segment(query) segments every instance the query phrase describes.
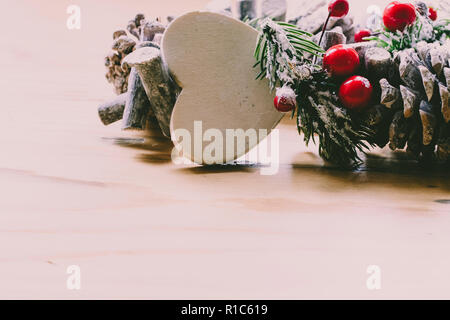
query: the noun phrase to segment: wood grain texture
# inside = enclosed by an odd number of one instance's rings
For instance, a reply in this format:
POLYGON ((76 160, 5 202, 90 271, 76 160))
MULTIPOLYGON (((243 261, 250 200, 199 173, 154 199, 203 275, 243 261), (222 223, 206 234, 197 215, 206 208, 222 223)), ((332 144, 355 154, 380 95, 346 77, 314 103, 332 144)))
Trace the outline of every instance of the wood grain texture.
POLYGON ((121 27, 139 11, 163 16, 202 7, 206 1, 164 1, 137 1, 121 2, 80 0, 83 18, 81 31, 69 31, 65 27, 67 1, 20 1, 11 2, 2 23, 14 24, 18 15, 23 23, 16 25, 19 33, 31 26, 40 37, 24 38, 8 32, 0 43, 1 69, 9 76, 0 78, 4 96, 0 121, 0 298, 352 298, 450 298, 450 232, 450 172, 443 170, 424 171, 398 154, 378 151, 368 159, 367 165, 358 172, 347 172, 323 167, 314 147, 305 148, 292 123, 287 120, 280 125, 280 172, 273 176, 261 176, 257 166, 208 167, 176 166, 170 162, 171 144, 154 130, 144 136, 121 132, 119 123, 105 128, 97 118, 98 103, 114 96, 111 87, 104 79, 103 57, 111 42, 111 32, 121 27), (369 291, 366 287, 368 265, 380 265, 382 273, 382 291, 369 291), (81 266, 81 291, 66 290, 66 268, 71 265, 81 266))

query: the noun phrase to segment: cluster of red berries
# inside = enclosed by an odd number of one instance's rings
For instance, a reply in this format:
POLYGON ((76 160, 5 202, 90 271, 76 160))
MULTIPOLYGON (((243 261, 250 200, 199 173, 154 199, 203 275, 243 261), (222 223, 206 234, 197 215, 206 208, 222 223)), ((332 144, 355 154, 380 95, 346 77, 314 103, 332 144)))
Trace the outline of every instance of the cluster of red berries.
MULTIPOLYGON (((341 85, 339 91, 339 97, 343 105, 350 109, 360 109, 367 105, 371 99, 372 93, 372 86, 367 78, 354 75, 358 69, 360 64, 359 57, 356 51, 352 48, 347 47, 343 45, 336 45, 329 49, 325 54, 323 60, 323 68, 333 77, 339 79, 345 79, 341 85)), ((292 96, 288 96, 285 90, 279 90, 275 98, 274 103, 276 109, 281 112, 287 112, 291 111, 296 107, 296 103, 292 96)), ((348 0, 332 0, 328 7, 329 15, 323 29, 325 30, 328 21, 330 17, 336 17, 341 18, 348 14, 349 10, 349 5, 348 0)))
MULTIPOLYGON (((337 45, 330 48, 325 54, 323 60, 323 68, 333 77, 339 79, 346 79, 341 85, 339 91, 339 97, 343 105, 350 109, 360 109, 367 105, 371 99, 373 89, 368 79, 353 74, 358 70, 360 63, 359 55, 355 50, 344 45, 337 45)), ((335 0, 330 3, 328 8, 329 16, 341 18, 348 14, 349 8, 349 4, 347 0, 335 0)), ((370 36, 370 31, 369 34, 363 32, 358 35, 361 37, 370 36)))
MULTIPOLYGON (((324 25, 322 34, 326 28, 328 22, 331 17, 341 18, 347 15, 349 11, 349 4, 348 0, 334 0, 329 3, 328 10, 329 14, 327 19, 324 25)), ((279 90, 274 100, 274 105, 277 110, 281 112, 289 112, 296 108, 296 103, 295 99, 292 99, 292 94, 287 95, 288 91, 284 90, 279 90)))
POLYGON ((360 62, 359 56, 355 49, 342 45, 337 45, 330 48, 325 54, 323 60, 323 68, 334 78, 338 80, 346 79, 342 83, 339 90, 339 98, 343 105, 349 109, 360 109, 368 105, 371 99, 373 89, 368 79, 354 74, 359 70, 360 62))
MULTIPOLYGON (((339 91, 339 97, 343 105, 350 109, 360 109, 367 105, 371 99, 373 89, 369 80, 361 76, 355 75, 360 65, 359 57, 355 49, 342 45, 336 45, 329 49, 325 54, 323 60, 323 68, 333 77, 339 80, 346 79, 341 85, 339 91)), ((416 9, 414 5, 410 3, 402 3, 395 1, 389 4, 385 9, 383 15, 383 21, 385 28, 392 32, 399 31, 403 32, 406 27, 413 24, 416 20, 416 9)), ((349 13, 349 5, 348 0, 332 0, 328 7, 329 14, 323 29, 322 34, 325 30, 330 17, 342 18, 349 13)), ((283 96, 281 91, 274 100, 275 108, 281 112, 285 112, 292 111, 296 105, 294 99, 283 96)), ((363 29, 355 34, 355 42, 362 42, 372 35, 371 30, 363 29)), ((437 11, 430 7, 429 10, 429 18, 434 21, 437 19, 437 11)))

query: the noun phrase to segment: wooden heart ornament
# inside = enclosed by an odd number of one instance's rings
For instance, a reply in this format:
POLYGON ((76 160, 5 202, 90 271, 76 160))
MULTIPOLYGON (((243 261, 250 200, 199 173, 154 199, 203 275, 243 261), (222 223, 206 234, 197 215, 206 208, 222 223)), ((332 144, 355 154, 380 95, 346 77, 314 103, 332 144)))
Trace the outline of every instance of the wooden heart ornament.
POLYGON ((258 144, 278 123, 284 115, 274 110, 273 103, 275 93, 270 92, 267 81, 255 80, 258 72, 255 65, 254 52, 258 36, 257 30, 235 19, 218 14, 206 12, 192 12, 179 17, 170 24, 163 37, 162 48, 163 58, 175 80, 182 88, 172 113, 170 126, 171 136, 175 144, 181 148, 184 156, 199 164, 225 163, 241 157, 258 144), (242 132, 247 134, 243 141, 238 141, 242 132), (256 138, 251 135, 256 132, 256 138))

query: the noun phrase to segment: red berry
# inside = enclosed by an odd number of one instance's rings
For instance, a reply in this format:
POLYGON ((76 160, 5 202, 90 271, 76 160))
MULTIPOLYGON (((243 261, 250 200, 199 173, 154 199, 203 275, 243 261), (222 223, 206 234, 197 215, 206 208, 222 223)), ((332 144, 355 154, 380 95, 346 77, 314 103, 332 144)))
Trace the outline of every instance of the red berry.
POLYGON ((277 110, 281 112, 288 112, 293 110, 296 106, 296 97, 295 93, 290 87, 286 86, 285 87, 279 88, 277 89, 276 96, 274 100, 274 105, 277 110))
POLYGON ((383 16, 383 22, 386 28, 391 31, 394 32, 398 30, 403 31, 405 27, 414 23, 416 19, 416 10, 413 4, 407 3, 401 3, 394 1, 387 6, 384 11, 383 16))
POLYGON ((335 45, 328 50, 325 54, 323 60, 323 68, 329 72, 333 76, 347 76, 353 74, 358 68, 360 63, 359 56, 355 49, 341 45, 335 45))
POLYGON ((287 101, 286 97, 280 97, 276 96, 274 100, 274 105, 277 110, 281 112, 288 112, 293 110, 295 106, 287 101))
POLYGON ((344 106, 350 109, 358 109, 367 106, 371 99, 373 89, 371 84, 369 80, 363 77, 359 76, 352 76, 344 82, 341 86, 339 90, 339 97, 344 106))
POLYGON ((429 17, 432 21, 436 21, 437 19, 437 12, 434 8, 430 7, 429 10, 429 17))
POLYGON ((329 3, 328 10, 331 17, 334 17, 341 18, 347 15, 349 11, 349 4, 348 0, 334 0, 329 3))
POLYGON ((367 29, 362 29, 355 34, 354 38, 355 42, 361 42, 368 41, 363 39, 366 37, 372 36, 371 35, 371 31, 367 29))

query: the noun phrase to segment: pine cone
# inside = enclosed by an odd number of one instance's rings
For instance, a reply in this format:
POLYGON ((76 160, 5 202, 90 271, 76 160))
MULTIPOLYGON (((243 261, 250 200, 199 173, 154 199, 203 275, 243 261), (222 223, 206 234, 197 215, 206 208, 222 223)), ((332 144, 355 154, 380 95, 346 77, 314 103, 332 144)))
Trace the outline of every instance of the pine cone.
POLYGON ((165 26, 158 21, 147 21, 144 15, 139 13, 135 17, 134 19, 129 21, 126 30, 118 30, 113 33, 113 42, 111 51, 105 58, 105 65, 107 68, 106 77, 107 81, 113 85, 114 91, 117 95, 127 92, 128 88, 128 78, 131 70, 126 65, 122 68, 122 61, 128 54, 135 50, 136 44, 145 41, 149 41, 160 42, 161 38, 159 35, 165 31, 165 26))
POLYGON ((450 52, 449 43, 442 44, 438 41, 431 43, 422 42, 417 43, 416 50, 408 49, 400 51, 391 59, 385 58, 390 53, 381 48, 369 49, 365 54, 365 70, 372 83, 379 83, 379 98, 380 104, 369 108, 365 115, 365 125, 372 129, 375 134, 372 142, 382 147, 388 142, 392 150, 407 148, 407 152, 416 158, 429 159, 435 154, 440 161, 450 161, 450 108, 449 104, 450 90, 450 52))

